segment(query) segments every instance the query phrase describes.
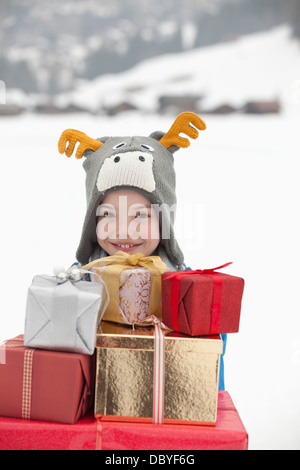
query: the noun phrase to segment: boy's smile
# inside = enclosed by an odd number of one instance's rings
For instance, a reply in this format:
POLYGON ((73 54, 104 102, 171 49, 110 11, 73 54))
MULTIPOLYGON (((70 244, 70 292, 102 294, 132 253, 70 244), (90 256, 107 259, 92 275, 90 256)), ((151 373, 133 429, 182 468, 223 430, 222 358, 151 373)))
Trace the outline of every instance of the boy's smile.
POLYGON ((129 244, 113 243, 111 242, 112 247, 113 247, 118 251, 120 250, 126 252, 132 252, 142 245, 142 243, 134 244, 129 244))
POLYGON ((132 254, 141 253, 145 256, 151 256, 160 242, 159 223, 159 217, 148 199, 136 191, 132 190, 117 190, 110 193, 106 196, 97 210, 97 240, 99 244, 109 255, 113 255, 119 251, 123 251, 132 254))

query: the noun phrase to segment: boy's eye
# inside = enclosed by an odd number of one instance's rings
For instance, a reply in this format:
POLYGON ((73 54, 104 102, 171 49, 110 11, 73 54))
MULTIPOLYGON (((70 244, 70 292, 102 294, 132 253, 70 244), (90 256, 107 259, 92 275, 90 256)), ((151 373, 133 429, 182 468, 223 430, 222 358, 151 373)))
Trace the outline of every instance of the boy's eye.
POLYGON ((113 205, 109 204, 102 204, 97 207, 96 215, 97 217, 106 218, 111 217, 109 218, 116 217, 116 211, 113 205))
POLYGON ((112 212, 110 212, 106 210, 107 211, 104 211, 101 215, 100 213, 100 217, 114 217, 114 213, 112 212))
POLYGON ((148 218, 151 216, 147 213, 149 212, 139 212, 139 210, 136 214, 136 218, 148 218))

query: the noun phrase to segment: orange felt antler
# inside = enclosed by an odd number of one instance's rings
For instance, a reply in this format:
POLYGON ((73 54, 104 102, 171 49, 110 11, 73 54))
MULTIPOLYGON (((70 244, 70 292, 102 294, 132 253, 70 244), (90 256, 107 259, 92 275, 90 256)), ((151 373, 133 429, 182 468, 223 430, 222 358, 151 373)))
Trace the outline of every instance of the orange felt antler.
POLYGON ((68 158, 72 155, 75 146, 78 141, 80 144, 77 149, 75 156, 78 159, 82 158, 83 154, 85 150, 90 149, 95 151, 99 149, 103 144, 103 143, 90 137, 83 133, 83 132, 71 129, 66 129, 62 134, 59 140, 58 145, 58 149, 61 154, 65 153, 68 158), (66 142, 69 142, 68 146, 66 147, 66 142))
POLYGON ((180 133, 185 133, 189 137, 195 139, 199 136, 198 131, 193 127, 189 124, 192 123, 198 130, 205 130, 206 126, 205 122, 199 117, 195 114, 191 112, 184 112, 177 117, 168 132, 160 139, 160 143, 166 148, 168 148, 173 145, 175 145, 181 148, 185 148, 190 145, 190 141, 187 139, 179 136, 180 133))

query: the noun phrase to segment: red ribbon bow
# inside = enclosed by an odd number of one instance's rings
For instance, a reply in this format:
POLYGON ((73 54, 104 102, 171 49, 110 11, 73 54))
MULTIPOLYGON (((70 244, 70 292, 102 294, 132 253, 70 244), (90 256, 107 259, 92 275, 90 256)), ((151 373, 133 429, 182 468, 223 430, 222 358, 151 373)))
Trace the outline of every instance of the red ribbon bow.
POLYGON ((173 279, 171 290, 171 312, 172 328, 177 331, 180 331, 178 319, 178 310, 180 287, 180 282, 183 277, 190 275, 207 275, 212 277, 214 281, 214 287, 212 303, 211 321, 210 330, 210 335, 218 334, 220 323, 221 302, 222 296, 222 280, 215 271, 226 267, 233 262, 229 262, 227 263, 215 268, 200 270, 201 269, 173 272, 169 273, 164 279, 173 279))

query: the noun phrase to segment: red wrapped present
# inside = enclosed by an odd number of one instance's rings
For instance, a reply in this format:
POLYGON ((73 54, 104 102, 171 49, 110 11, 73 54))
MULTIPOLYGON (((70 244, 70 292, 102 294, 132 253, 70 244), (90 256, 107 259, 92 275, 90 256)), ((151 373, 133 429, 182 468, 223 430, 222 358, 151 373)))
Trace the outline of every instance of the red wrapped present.
POLYGON ((93 404, 95 356, 84 355, 80 354, 25 348, 23 344, 23 334, 6 342, 0 346, 2 361, 0 365, 0 416, 13 417, 27 419, 53 421, 63 423, 74 423, 86 413, 93 404))
POLYGON ((219 392, 218 417, 216 426, 176 425, 153 425, 138 423, 101 422, 98 425, 91 412, 76 423, 72 425, 41 421, 28 421, 11 418, 0 418, 0 450, 94 450, 98 449, 109 450, 248 450, 248 435, 228 392, 219 392))
POLYGON ((228 263, 217 268, 204 270, 189 270, 162 274, 162 320, 166 325, 174 330, 191 336, 212 335, 238 332, 239 326, 242 297, 244 288, 244 281, 242 278, 215 271, 224 267, 232 263, 228 263))
POLYGON ((240 417, 228 393, 226 392, 219 392, 218 411, 218 417, 216 426, 180 425, 154 425, 127 423, 99 422, 97 448, 104 450, 113 450, 117 449, 122 450, 248 450, 248 436, 240 417))

